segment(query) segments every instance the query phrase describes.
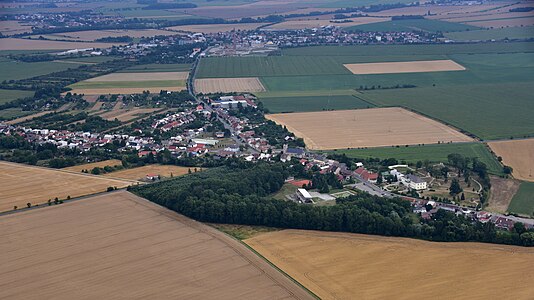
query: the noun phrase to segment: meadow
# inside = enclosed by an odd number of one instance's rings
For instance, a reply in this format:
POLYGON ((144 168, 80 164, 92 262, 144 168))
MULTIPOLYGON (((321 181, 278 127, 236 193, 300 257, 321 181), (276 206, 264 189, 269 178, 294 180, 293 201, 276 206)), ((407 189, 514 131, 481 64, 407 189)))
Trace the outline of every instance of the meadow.
POLYGON ((35 93, 31 91, 17 90, 10 90, 0 89, 0 105, 11 101, 20 98, 22 98, 31 96, 35 93))
POLYGON ((418 31, 437 32, 454 32, 480 29, 479 27, 457 23, 453 23, 444 21, 427 19, 410 19, 406 20, 395 20, 359 25, 346 28, 350 31, 370 31, 374 32, 378 31, 385 32, 418 31))
POLYGON ((356 294, 358 299, 458 299, 475 298, 484 299, 495 298, 528 299, 534 292, 534 286, 530 285, 530 279, 534 274, 534 249, 527 248, 477 243, 443 243, 388 237, 380 237, 357 234, 292 230, 284 230, 260 234, 244 242, 322 299, 352 299, 356 294))
POLYGON ((35 299, 252 299, 260 300, 275 299, 313 299, 307 292, 237 241, 211 227, 184 217, 125 191, 120 191, 62 204, 0 217, 0 239, 10 242, 0 243, 0 265, 0 282, 7 285, 0 290, 0 298, 35 299))
POLYGON ((517 214, 531 217, 534 216, 534 182, 522 182, 517 192, 514 196, 508 208, 508 212, 517 214))
POLYGON ((470 158, 476 157, 482 162, 486 164, 490 173, 498 175, 502 175, 502 166, 491 153, 485 145, 481 143, 454 143, 450 144, 413 145, 407 146, 374 148, 354 149, 338 149, 329 153, 344 154, 352 158, 359 158, 363 159, 376 158, 382 159, 395 158, 401 162, 405 162, 410 164, 414 164, 418 161, 423 161, 427 160, 436 163, 448 161, 447 156, 452 153, 457 153, 470 158))

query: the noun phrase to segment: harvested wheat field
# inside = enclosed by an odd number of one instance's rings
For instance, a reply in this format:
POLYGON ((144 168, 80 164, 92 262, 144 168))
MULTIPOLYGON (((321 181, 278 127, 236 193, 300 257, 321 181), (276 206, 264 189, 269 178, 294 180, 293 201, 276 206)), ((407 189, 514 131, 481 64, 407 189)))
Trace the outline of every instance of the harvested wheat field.
POLYGON ((122 122, 127 122, 136 118, 141 117, 154 112, 161 109, 155 108, 133 108, 131 109, 124 109, 114 110, 100 114, 99 116, 107 120, 113 120, 117 119, 122 122))
POLYGON ((0 21, 0 32, 4 35, 10 35, 19 34, 32 31, 31 26, 17 21, 0 21))
POLYGON ((353 26, 373 23, 382 22, 390 20, 390 18, 366 17, 360 17, 354 18, 347 19, 353 22, 337 23, 330 22, 330 20, 324 19, 290 20, 278 23, 266 27, 263 29, 272 30, 294 30, 310 28, 317 28, 323 26, 330 26, 349 27, 353 26))
POLYGON ((44 111, 33 114, 32 114, 18 118, 5 122, 8 124, 13 125, 27 121, 47 114, 52 113, 52 111, 44 111))
POLYGON ((515 27, 532 26, 534 23, 534 17, 532 18, 515 18, 496 20, 488 20, 472 22, 468 22, 465 24, 476 26, 490 28, 494 28, 515 27))
POLYGON ((141 72, 139 73, 113 73, 85 80, 85 82, 123 82, 127 81, 134 82, 155 81, 168 80, 186 80, 189 74, 188 72, 141 72))
POLYGON ((122 170, 110 173, 104 175, 116 178, 121 178, 129 180, 134 180, 145 179, 148 174, 158 175, 162 177, 166 177, 175 176, 180 176, 188 173, 189 169, 193 170, 194 172, 194 168, 190 168, 184 167, 172 165, 158 165, 156 164, 152 165, 148 165, 140 167, 122 170))
POLYGON ((0 211, 12 210, 14 206, 25 207, 27 203, 31 203, 32 205, 45 203, 50 199, 59 198, 64 200, 68 196, 75 197, 92 194, 105 191, 109 186, 126 187, 132 183, 126 180, 119 180, 75 172, 58 170, 5 162, 0 162, 0 197, 0 211))
POLYGON ((202 93, 206 94, 224 92, 222 93, 239 92, 262 92, 266 91, 259 78, 255 77, 249 78, 221 78, 199 79, 195 79, 195 89, 197 93, 202 93))
POLYGON ((0 44, 0 51, 9 50, 65 50, 69 49, 92 48, 109 48, 115 44, 107 43, 77 42, 52 41, 44 40, 33 40, 17 38, 4 38, 0 44))
POLYGON ((308 294, 237 241, 214 229, 184 217, 125 191, 119 191, 59 205, 17 213, 0 218, 0 239, 7 242, 1 243, 0 298, 25 299, 258 299, 312 299, 308 294))
POLYGON ((123 95, 136 94, 140 94, 145 91, 149 91, 152 93, 158 93, 162 90, 174 92, 175 91, 181 91, 186 89, 184 84, 179 86, 172 86, 150 87, 137 87, 119 88, 113 87, 115 88, 74 88, 69 92, 74 93, 88 95, 111 95, 116 94, 123 95))
POLYGON ((434 60, 430 61, 420 61, 398 62, 367 63, 348 64, 344 64, 345 67, 354 74, 362 75, 365 74, 386 74, 405 73, 428 72, 453 71, 460 71, 466 68, 451 60, 434 60))
POLYGON ((534 295, 534 287, 531 283, 534 277, 534 249, 517 247, 476 243, 441 243, 401 238, 384 237, 355 234, 291 230, 285 230, 263 234, 244 241, 252 248, 322 299, 515 299, 532 299, 534 295))
POLYGON ((82 172, 82 170, 90 170, 96 167, 102 168, 108 166, 112 166, 122 165, 122 161, 115 159, 111 159, 109 160, 101 161, 97 162, 74 166, 64 168, 60 169, 63 170, 77 172, 82 172))
POLYGON ((391 146, 396 145, 429 144, 441 142, 465 142, 472 141, 471 138, 446 125, 407 110, 393 107, 394 108, 379 108, 352 110, 294 113, 265 115, 269 119, 285 127, 297 136, 303 138, 309 149, 316 150, 323 150, 347 148, 391 146))
POLYGON ((490 142, 488 144, 494 153, 498 156, 502 157, 503 161, 503 164, 513 168, 513 176, 518 179, 534 182, 534 138, 529 139, 519 140, 513 140, 490 142))
POLYGON ((268 24, 269 23, 244 23, 242 24, 217 24, 189 25, 185 25, 169 27, 168 29, 172 30, 188 32, 199 33, 211 33, 226 32, 236 30, 236 31, 253 30, 261 26, 268 24))

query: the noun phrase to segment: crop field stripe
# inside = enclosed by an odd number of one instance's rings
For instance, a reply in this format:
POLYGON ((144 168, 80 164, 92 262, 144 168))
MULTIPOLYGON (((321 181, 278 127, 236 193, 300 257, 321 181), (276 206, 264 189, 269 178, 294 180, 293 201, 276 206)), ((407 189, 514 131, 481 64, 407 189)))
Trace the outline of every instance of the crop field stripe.
POLYGON ((382 74, 405 73, 431 72, 450 71, 462 71, 466 68, 451 60, 433 60, 431 61, 420 61, 398 62, 365 63, 353 64, 344 64, 345 67, 354 74, 382 74))
POLYGON ((514 213, 522 215, 529 217, 534 217, 534 182, 524 182, 520 185, 519 189, 512 199, 512 200, 508 208, 509 213, 514 213))

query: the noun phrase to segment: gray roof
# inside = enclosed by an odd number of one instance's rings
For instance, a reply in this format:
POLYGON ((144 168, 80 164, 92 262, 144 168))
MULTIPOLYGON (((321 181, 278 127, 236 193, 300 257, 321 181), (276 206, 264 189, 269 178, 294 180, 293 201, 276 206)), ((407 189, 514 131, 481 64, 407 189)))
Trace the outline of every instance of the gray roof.
POLYGON ((420 183, 425 182, 424 180, 419 177, 412 174, 409 174, 405 176, 411 181, 415 183, 420 183))

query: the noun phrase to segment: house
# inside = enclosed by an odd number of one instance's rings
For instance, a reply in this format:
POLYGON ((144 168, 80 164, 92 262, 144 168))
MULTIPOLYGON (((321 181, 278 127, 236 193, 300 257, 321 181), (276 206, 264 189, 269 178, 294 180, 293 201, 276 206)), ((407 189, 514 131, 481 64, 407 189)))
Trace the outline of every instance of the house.
POLYGON ((300 203, 313 203, 313 201, 312 197, 307 190, 306 190, 302 188, 298 188, 296 192, 296 196, 300 203))
POLYGON ((424 180, 417 176, 410 174, 407 175, 400 178, 402 184, 403 184, 411 189, 417 190, 417 191, 421 190, 425 190, 427 188, 427 184, 424 180))
POLYGON ((147 174, 146 177, 147 180, 154 180, 159 179, 159 175, 158 174, 154 174, 150 173, 151 174, 147 174))
POLYGON ((372 183, 376 183, 378 178, 378 174, 376 173, 370 172, 363 167, 360 167, 355 170, 355 173, 361 177, 363 179, 372 183))

